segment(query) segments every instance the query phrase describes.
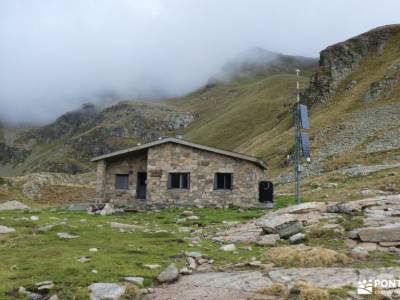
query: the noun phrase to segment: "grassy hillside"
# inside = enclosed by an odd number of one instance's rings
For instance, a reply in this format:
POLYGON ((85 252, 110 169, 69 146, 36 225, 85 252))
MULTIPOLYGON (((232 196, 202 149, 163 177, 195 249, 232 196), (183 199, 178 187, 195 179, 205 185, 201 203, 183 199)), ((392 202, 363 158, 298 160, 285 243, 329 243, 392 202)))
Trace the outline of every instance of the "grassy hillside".
MULTIPOLYGON (((249 83, 223 84, 207 87, 187 97, 171 101, 170 103, 188 110, 193 110, 199 114, 199 119, 182 132, 185 138, 209 145, 230 149, 234 149, 265 132, 271 132, 277 127, 289 128, 291 124, 288 111, 295 101, 296 76, 292 74, 280 74, 271 76, 249 83)), ((264 156, 268 154, 255 148, 250 154, 264 156)), ((307 84, 308 78, 304 76, 300 78, 302 84, 307 84)))

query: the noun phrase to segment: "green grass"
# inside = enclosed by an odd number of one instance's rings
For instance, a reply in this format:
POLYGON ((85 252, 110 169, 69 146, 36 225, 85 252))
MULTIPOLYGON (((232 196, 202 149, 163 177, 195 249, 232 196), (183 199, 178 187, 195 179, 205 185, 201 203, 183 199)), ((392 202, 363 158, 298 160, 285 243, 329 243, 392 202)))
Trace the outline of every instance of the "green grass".
POLYGON ((51 280, 55 283, 59 299, 72 299, 74 295, 80 299, 88 299, 87 286, 95 282, 120 282, 121 276, 141 276, 145 278, 145 285, 149 286, 153 285, 154 279, 167 265, 173 262, 180 266, 185 264, 185 251, 199 251, 205 256, 215 260, 215 267, 241 262, 248 262, 254 256, 260 258, 263 248, 256 246, 250 251, 242 244, 237 244, 238 253, 227 253, 219 250, 220 245, 202 237, 199 244, 188 245, 192 242, 186 238, 191 237, 191 233, 178 233, 178 227, 190 225, 194 229, 203 229, 203 233, 212 233, 222 228, 222 221, 238 220, 243 222, 261 215, 263 211, 257 210, 215 209, 200 209, 194 211, 201 219, 190 224, 176 224, 178 210, 165 210, 160 213, 146 212, 116 216, 93 216, 83 213, 58 210, 35 213, 41 219, 35 222, 20 218, 29 218, 33 213, 13 212, 0 212, 0 224, 15 228, 18 232, 0 236, 0 299, 5 299, 7 293, 21 286, 29 287, 40 281, 51 280), (112 221, 142 225, 151 231, 122 232, 109 226, 112 221), (81 236, 76 239, 66 240, 60 239, 55 235, 59 231, 81 236), (48 232, 42 233, 36 232, 37 228, 47 224, 60 224, 48 232), (156 270, 145 269, 142 264, 160 264, 163 268, 156 270), (83 263, 75 261, 79 256, 91 256, 91 262, 83 263), (100 250, 96 253, 92 253, 87 250, 94 247, 100 250), (167 230, 169 233, 154 233, 158 230, 167 230), (92 273, 93 268, 97 270, 98 274, 92 273), (87 222, 80 222, 84 218, 87 222))

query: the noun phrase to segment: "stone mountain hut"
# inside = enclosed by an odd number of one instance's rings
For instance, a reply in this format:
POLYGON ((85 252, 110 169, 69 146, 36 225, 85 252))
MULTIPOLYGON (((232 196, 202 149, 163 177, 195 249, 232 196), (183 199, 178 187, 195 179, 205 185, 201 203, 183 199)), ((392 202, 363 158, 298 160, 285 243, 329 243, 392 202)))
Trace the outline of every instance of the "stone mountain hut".
POLYGON ((102 203, 107 202, 130 205, 162 207, 191 206, 205 206, 222 207, 228 205, 244 206, 248 207, 257 205, 259 200, 259 184, 265 177, 266 163, 258 158, 189 142, 181 139, 171 138, 164 138, 141 145, 92 158, 92 162, 97 162, 97 201, 102 203))

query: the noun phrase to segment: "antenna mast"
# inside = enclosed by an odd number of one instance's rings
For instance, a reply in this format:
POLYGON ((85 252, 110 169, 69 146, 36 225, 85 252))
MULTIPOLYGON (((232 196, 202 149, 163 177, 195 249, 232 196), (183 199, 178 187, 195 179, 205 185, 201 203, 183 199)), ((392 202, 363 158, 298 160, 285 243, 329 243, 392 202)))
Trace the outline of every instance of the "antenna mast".
POLYGON ((297 82, 297 99, 295 111, 294 115, 295 121, 295 180, 295 188, 296 204, 300 204, 301 201, 300 196, 300 191, 301 169, 301 161, 300 150, 301 152, 300 145, 301 134, 300 123, 300 95, 299 78, 300 70, 298 69, 296 70, 297 82))

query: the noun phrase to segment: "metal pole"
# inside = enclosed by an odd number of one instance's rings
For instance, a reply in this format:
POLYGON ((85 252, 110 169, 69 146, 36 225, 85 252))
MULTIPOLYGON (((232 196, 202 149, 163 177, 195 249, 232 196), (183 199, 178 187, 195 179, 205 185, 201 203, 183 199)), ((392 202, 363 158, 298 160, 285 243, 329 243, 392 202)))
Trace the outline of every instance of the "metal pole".
POLYGON ((301 165, 300 146, 300 95, 299 80, 299 76, 300 70, 298 69, 296 70, 297 80, 297 99, 295 113, 295 142, 296 146, 295 153, 296 158, 295 159, 295 165, 296 171, 295 169, 296 183, 295 189, 296 199, 296 204, 300 204, 301 201, 300 196, 301 165))

